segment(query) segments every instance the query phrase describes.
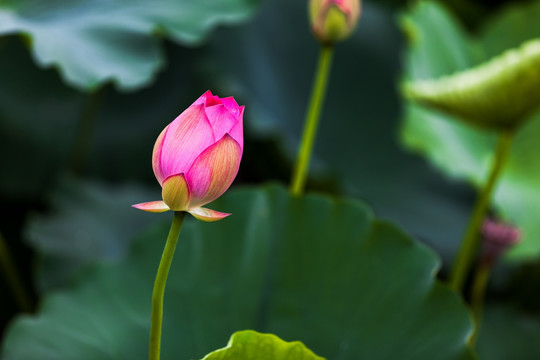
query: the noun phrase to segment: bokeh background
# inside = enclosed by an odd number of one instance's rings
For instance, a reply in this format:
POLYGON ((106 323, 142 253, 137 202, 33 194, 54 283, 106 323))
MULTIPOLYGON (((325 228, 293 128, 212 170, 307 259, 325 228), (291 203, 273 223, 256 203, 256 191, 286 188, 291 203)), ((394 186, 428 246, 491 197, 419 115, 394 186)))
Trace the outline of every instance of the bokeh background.
MULTIPOLYGON (((112 9, 80 0, 66 5, 64 1, 47 2, 28 1, 0 3, 0 195, 2 210, 0 228, 30 296, 31 308, 38 308, 45 294, 73 284, 77 270, 96 262, 113 263, 125 256, 133 236, 160 219, 158 215, 137 212, 128 205, 159 198, 160 190, 151 170, 151 149, 159 131, 208 88, 221 97, 233 95, 239 104, 246 104, 244 158, 234 187, 271 182, 288 183, 301 132, 319 46, 310 33, 304 0, 253 0, 201 1, 199 5, 162 0, 153 10, 139 2, 115 2, 112 9), (7 15, 12 10, 26 20, 16 24, 7 15)), ((412 115, 399 90, 401 81, 414 75, 412 68, 430 68, 430 63, 414 65, 416 36, 432 25, 448 38, 430 45, 425 59, 434 61, 441 72, 453 70, 445 52, 460 53, 459 37, 434 11, 421 14, 422 1, 363 1, 363 15, 354 35, 336 48, 326 103, 323 112, 308 189, 363 200, 372 206, 376 215, 395 223, 437 252, 443 261, 443 278, 457 247, 475 197, 474 179, 482 176, 452 169, 453 163, 470 160, 457 156, 442 164, 434 160, 429 146, 414 146, 406 118, 412 115)), ((493 306, 494 331, 510 345, 500 344, 499 357, 519 347, 521 360, 540 357, 540 346, 532 340, 540 334, 538 248, 531 246, 523 254, 498 266, 487 293, 493 306)), ((481 38, 486 26, 504 17, 508 28, 525 28, 526 37, 539 36, 540 9, 539 1, 502 1, 456 0, 439 2, 440 8, 472 41, 481 38)), ((0 283, 0 321, 3 332, 20 310, 5 281, 0 283)), ((501 50, 520 44, 504 40, 504 30, 499 38, 501 50)), ((540 216, 540 211, 532 204, 526 213, 540 216)))

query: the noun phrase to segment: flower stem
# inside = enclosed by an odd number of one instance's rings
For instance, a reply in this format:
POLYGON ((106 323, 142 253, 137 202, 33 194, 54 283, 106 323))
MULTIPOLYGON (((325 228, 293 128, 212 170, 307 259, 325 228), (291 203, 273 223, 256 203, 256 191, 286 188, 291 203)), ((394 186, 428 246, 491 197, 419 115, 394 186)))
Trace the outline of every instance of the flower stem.
POLYGON ((0 266, 1 266, 7 281, 13 293, 13 295, 20 309, 25 312, 32 312, 32 303, 29 296, 26 291, 20 276, 16 269, 4 237, 0 233, 0 266))
POLYGON ((488 262, 484 261, 479 266, 476 271, 474 278, 472 287, 471 300, 471 307, 473 315, 474 321, 474 331, 468 342, 471 347, 474 347, 478 336, 481 324, 483 311, 483 304, 485 292, 489 278, 490 274, 491 267, 488 262))
POLYGON ((310 101, 305 121, 303 134, 291 182, 290 190, 293 195, 297 196, 303 193, 307 176, 311 156, 321 111, 324 99, 328 80, 331 66, 333 51, 333 47, 323 45, 321 49, 310 101))
POLYGON ((181 211, 175 211, 173 220, 159 266, 154 285, 152 300, 151 331, 150 335, 149 360, 159 360, 160 356, 161 334, 163 310, 163 302, 166 283, 178 239, 185 216, 187 212, 181 211))
POLYGON ((453 266, 450 279, 450 287, 459 293, 462 290, 468 270, 469 270, 474 259, 479 243, 479 233, 480 227, 490 204, 492 195, 509 153, 513 137, 513 132, 509 131, 505 131, 500 134, 494 161, 487 181, 479 194, 459 251, 453 266))

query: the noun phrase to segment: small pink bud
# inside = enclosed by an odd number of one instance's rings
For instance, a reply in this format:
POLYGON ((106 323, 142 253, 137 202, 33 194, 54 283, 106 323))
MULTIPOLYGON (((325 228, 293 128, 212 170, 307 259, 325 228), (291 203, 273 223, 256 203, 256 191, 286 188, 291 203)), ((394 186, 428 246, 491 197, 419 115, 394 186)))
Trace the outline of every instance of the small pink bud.
POLYGON ((157 201, 133 205, 137 208, 145 211, 158 212, 170 210, 192 212, 197 218, 207 221, 215 221, 229 215, 200 207, 218 198, 229 188, 237 174, 243 150, 243 118, 244 106, 239 106, 232 97, 220 98, 207 91, 162 131, 154 144, 152 164, 155 176, 162 187, 162 201, 157 201))
POLYGON ((358 22, 361 12, 361 0, 310 0, 309 11, 310 19, 313 31, 318 40, 324 44, 329 45, 346 38, 352 33, 358 22))
POLYGON ((498 222, 491 219, 486 219, 483 224, 481 234, 482 232, 483 242, 482 261, 491 266, 511 247, 520 241, 521 233, 517 228, 511 225, 498 222))

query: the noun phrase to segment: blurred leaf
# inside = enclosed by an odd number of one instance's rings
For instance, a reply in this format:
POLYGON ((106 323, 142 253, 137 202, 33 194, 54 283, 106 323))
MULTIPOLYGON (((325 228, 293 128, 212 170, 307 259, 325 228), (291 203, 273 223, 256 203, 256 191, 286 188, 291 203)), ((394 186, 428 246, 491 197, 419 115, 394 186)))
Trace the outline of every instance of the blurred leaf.
POLYGON ((419 1, 414 8, 401 16, 400 21, 401 28, 409 42, 408 46, 414 50, 405 52, 407 66, 405 75, 407 79, 428 79, 467 69, 476 64, 471 55, 476 53, 477 44, 469 41, 468 35, 459 22, 441 6, 436 5, 428 1, 419 1))
POLYGON ((227 347, 213 352, 205 356, 203 360, 325 360, 314 354, 302 343, 297 341, 290 343, 284 341, 272 334, 263 334, 250 330, 245 330, 234 333, 229 341, 227 347))
POLYGON ((2 173, 0 180, 0 197, 12 200, 26 200, 38 197, 44 192, 53 180, 54 174, 63 168, 68 161, 83 97, 75 91, 65 88, 52 70, 42 71, 35 67, 21 43, 12 38, 5 38, 0 45, 0 108, 0 166, 2 173))
POLYGON ((511 49, 483 64, 451 75, 429 80, 418 80, 405 84, 404 89, 405 97, 425 105, 430 106, 456 116, 472 125, 495 130, 516 129, 533 112, 537 110, 540 97, 540 40, 536 39, 524 43, 518 48, 511 49))
POLYGON ((510 304, 498 305, 491 304, 486 307, 483 321, 477 345, 477 349, 480 360, 536 359, 540 358, 540 346, 537 340, 540 329, 540 317, 536 314, 530 314, 516 308, 510 304))
MULTIPOLYGON (((466 221, 472 192, 463 185, 446 179, 421 158, 404 153, 399 146, 396 131, 400 117, 401 101, 396 86, 399 77, 401 37, 395 23, 394 14, 374 2, 364 1, 363 12, 358 28, 350 39, 336 46, 327 99, 324 107, 316 142, 315 157, 311 172, 312 181, 320 180, 321 174, 332 175, 339 181, 342 192, 364 199, 372 204, 378 215, 397 222, 410 232, 433 245, 444 255, 451 257, 466 221)), ((217 32, 210 43, 215 53, 214 58, 222 61, 222 65, 215 67, 217 75, 223 79, 223 87, 228 87, 246 106, 246 122, 261 136, 279 135, 291 161, 295 156, 303 123, 319 45, 310 33, 305 4, 283 0, 271 0, 264 3, 252 24, 217 32)))
POLYGON ((38 287, 42 290, 54 285, 62 284, 85 264, 96 260, 111 261, 118 260, 124 257, 132 237, 157 219, 130 207, 144 199, 151 199, 159 197, 159 186, 153 191, 134 185, 112 186, 94 182, 87 182, 65 179, 50 197, 51 211, 46 214, 32 213, 28 220, 25 236, 29 244, 40 253, 46 255, 42 261, 46 264, 37 268, 38 287))
MULTIPOLYGON (((84 95, 63 86, 54 70, 41 71, 33 64, 22 44, 14 38, 6 38, 0 45, 0 147, 1 151, 0 164, 4 174, 0 179, 0 196, 15 201, 40 199, 54 188, 58 174, 65 171, 71 158, 83 105, 84 95)), ((95 128, 90 132, 91 145, 86 174, 111 181, 118 181, 143 179, 154 184, 151 168, 151 153, 153 144, 160 131, 185 108, 213 84, 202 76, 208 64, 201 49, 189 49, 170 44, 166 47, 169 61, 183 66, 172 66, 160 75, 152 87, 134 93, 120 94, 106 87, 95 128)))
POLYGON ((94 89, 103 83, 112 81, 121 89, 126 90, 144 86, 151 82, 155 74, 166 63, 158 34, 184 44, 194 44, 203 40, 210 30, 219 24, 230 24, 245 20, 251 15, 258 0, 201 0, 197 1, 161 0, 149 2, 141 0, 134 1, 118 0, 8 0, 0 4, 0 34, 22 33, 30 38, 35 61, 43 67, 57 66, 66 82, 82 90, 94 89))
POLYGON ((532 0, 527 3, 520 3, 510 2, 498 15, 493 17, 487 22, 484 25, 481 32, 481 39, 482 49, 486 59, 498 55, 507 49, 512 48, 528 40, 540 37, 540 28, 535 24, 540 18, 540 1, 536 0, 532 0))
MULTIPOLYGON (((314 195, 294 199, 280 186, 231 191, 211 206, 234 214, 226 220, 212 224, 190 221, 185 223, 171 271, 166 292, 162 353, 163 359, 198 358, 223 345, 234 331, 248 328, 277 334, 284 339, 300 340, 317 353, 331 359, 473 359, 465 340, 471 329, 468 313, 456 295, 433 279, 439 265, 435 255, 390 224, 373 219, 369 209, 361 203, 314 195)), ((164 223, 139 238, 128 257, 121 263, 94 265, 68 290, 47 295, 38 316, 21 316, 12 326, 4 343, 4 357, 11 359, 143 359, 147 353, 152 285, 169 224, 164 223)))
MULTIPOLYGON (((536 25, 540 19, 535 17, 540 11, 535 9, 540 6, 540 2, 515 8, 509 12, 504 12, 487 24, 479 38, 482 42, 486 33, 486 49, 474 40, 463 40, 461 45, 446 48, 445 40, 455 34, 456 39, 461 37, 461 29, 452 18, 441 6, 431 2, 421 2, 404 16, 405 30, 411 42, 407 54, 407 78, 413 79, 418 78, 436 77, 463 69, 464 63, 473 65, 489 56, 492 47, 490 37, 504 24, 508 24, 509 18, 520 14, 520 26, 506 27, 505 33, 509 38, 519 42, 514 47, 539 31, 536 25), (454 67, 449 65, 442 69, 439 64, 442 60, 447 63, 454 60, 454 67), (431 21, 434 13, 446 20, 438 22, 431 21), (458 58, 469 58, 458 62, 458 58)), ((483 183, 493 156, 495 135, 474 129, 447 115, 409 104, 407 108, 403 137, 405 144, 411 148, 422 153, 444 172, 456 178, 461 178, 471 181, 475 186, 483 183)), ((540 181, 540 158, 536 149, 537 140, 540 135, 540 114, 537 114, 517 133, 508 162, 495 195, 495 204, 502 215, 523 230, 523 241, 511 250, 510 256, 515 258, 532 257, 540 253, 540 228, 536 222, 540 211, 540 189, 537 185, 540 181)))

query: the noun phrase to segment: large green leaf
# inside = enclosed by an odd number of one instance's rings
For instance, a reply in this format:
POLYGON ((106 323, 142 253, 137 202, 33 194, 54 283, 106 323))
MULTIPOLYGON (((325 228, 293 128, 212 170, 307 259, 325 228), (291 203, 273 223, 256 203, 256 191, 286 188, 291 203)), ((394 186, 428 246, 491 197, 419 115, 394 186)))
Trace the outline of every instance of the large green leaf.
MULTIPOLYGON (((397 133, 401 111, 400 97, 395 88, 399 77, 401 38, 393 13, 379 3, 364 1, 362 18, 357 29, 351 38, 337 45, 325 105, 322 113, 310 175, 313 180, 320 180, 322 173, 335 178, 341 192, 364 199, 374 206, 377 215, 397 222, 407 230, 435 247, 448 258, 452 256, 466 222, 472 193, 466 186, 447 179, 421 158, 406 153, 400 148, 397 133)), ((226 29, 212 37, 210 43, 216 58, 224 63, 215 69, 227 69, 226 73, 216 71, 216 75, 225 76, 224 82, 246 105, 246 123, 254 127, 261 136, 279 135, 289 158, 294 159, 301 133, 319 46, 309 30, 305 3, 285 0, 271 0, 264 3, 254 21, 244 26, 226 29), (235 42, 225 42, 232 37, 235 42)))
MULTIPOLYGON (((407 62, 406 77, 410 79, 422 79, 439 77, 463 69, 465 65, 471 66, 494 55, 495 50, 503 50, 494 45, 494 37, 504 31, 504 45, 516 47, 526 40, 540 36, 540 32, 536 25, 540 19, 540 1, 527 5, 523 5, 504 12, 487 24, 477 38, 468 38, 463 36, 463 32, 458 23, 441 6, 431 2, 422 2, 415 6, 404 17, 403 24, 410 41, 406 56, 407 62), (445 21, 433 22, 433 13, 445 21), (447 46, 446 38, 455 39, 451 46, 447 46), (520 24, 515 26, 509 26, 512 23, 520 24)), ((408 103, 403 132, 403 138, 406 145, 415 150, 423 153, 438 167, 444 172, 456 178, 465 179, 477 186, 485 181, 488 169, 493 159, 495 135, 472 128, 447 115, 413 105, 408 103)), ((496 191, 494 203, 501 214, 508 220, 518 225, 523 231, 523 241, 509 253, 515 258, 530 257, 540 254, 540 228, 537 223, 540 199, 540 158, 535 148, 540 131, 540 115, 537 114, 518 132, 506 168, 496 191)))
MULTIPOLYGON (((230 192, 211 206, 234 214, 226 220, 211 224, 186 220, 172 266, 166 292, 162 350, 163 359, 183 359, 198 358, 223 345, 234 331, 248 329, 273 333, 288 341, 300 340, 316 353, 330 359, 473 359, 465 343, 472 326, 467 311, 457 296, 433 278, 440 264, 435 255, 391 224, 374 219, 369 209, 361 203, 314 195, 294 199, 281 187, 272 186, 263 189, 249 188, 230 192)), ((70 289, 45 296, 41 310, 34 316, 21 316, 12 325, 3 344, 4 356, 9 359, 137 359, 146 357, 152 285, 169 224, 163 223, 138 239, 128 257, 120 263, 95 265, 87 270, 70 289)))
POLYGON ((325 360, 316 355, 308 349, 300 342, 285 342, 278 337, 272 334, 263 334, 248 330, 236 332, 232 335, 227 347, 213 352, 205 356, 203 360, 325 360))
POLYGON ((151 2, 140 0, 7 0, 0 3, 0 34, 22 33, 30 38, 35 59, 43 67, 57 66, 68 83, 80 89, 94 89, 104 82, 113 81, 122 89, 132 89, 149 83, 165 62, 161 41, 157 34, 185 44, 193 44, 201 41, 213 27, 219 24, 235 23, 247 19, 254 9, 258 0, 159 0, 151 2))

